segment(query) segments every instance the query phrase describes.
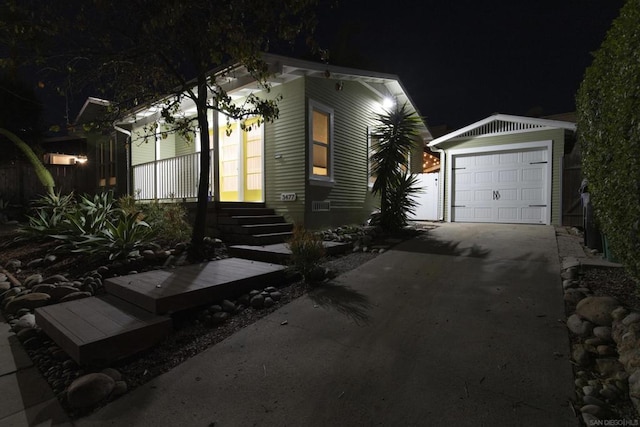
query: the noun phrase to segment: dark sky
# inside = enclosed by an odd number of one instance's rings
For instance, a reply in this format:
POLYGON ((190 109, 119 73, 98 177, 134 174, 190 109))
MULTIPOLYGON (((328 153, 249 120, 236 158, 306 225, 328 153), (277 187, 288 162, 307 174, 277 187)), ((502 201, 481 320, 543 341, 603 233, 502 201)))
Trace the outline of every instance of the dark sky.
POLYGON ((464 126, 497 112, 509 114, 526 115, 534 110, 546 115, 573 111, 575 95, 586 69, 591 64, 591 52, 597 50, 624 2, 620 0, 539 0, 526 2, 517 0, 470 1, 466 0, 438 1, 398 1, 385 3, 359 0, 342 0, 336 9, 321 16, 318 34, 320 41, 329 45, 332 64, 374 70, 398 75, 429 125, 446 124, 453 128, 464 126))

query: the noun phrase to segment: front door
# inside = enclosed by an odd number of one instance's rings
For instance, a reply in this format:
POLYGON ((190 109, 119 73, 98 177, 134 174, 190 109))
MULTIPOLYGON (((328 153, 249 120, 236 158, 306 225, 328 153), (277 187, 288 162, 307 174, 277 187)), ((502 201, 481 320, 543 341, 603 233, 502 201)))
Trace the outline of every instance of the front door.
POLYGON ((219 140, 220 152, 219 160, 220 180, 220 201, 235 201, 258 202, 263 201, 263 136, 262 127, 257 126, 257 119, 250 119, 245 122, 246 130, 242 130, 237 122, 228 127, 225 125, 220 127, 220 136, 219 140))

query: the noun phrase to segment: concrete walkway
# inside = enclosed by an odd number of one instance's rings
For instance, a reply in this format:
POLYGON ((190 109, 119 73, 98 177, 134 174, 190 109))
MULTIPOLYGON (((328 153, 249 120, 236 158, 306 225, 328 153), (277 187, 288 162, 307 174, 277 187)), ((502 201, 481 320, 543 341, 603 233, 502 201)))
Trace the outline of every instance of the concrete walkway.
POLYGON ((4 319, 0 315, 0 427, 11 427, 36 426, 41 427, 71 425, 66 415, 48 384, 39 371, 33 364, 23 347, 4 319))
POLYGON ((437 228, 416 239, 401 244, 359 268, 339 277, 335 283, 298 299, 158 378, 118 399, 96 413, 75 423, 79 426, 314 426, 416 425, 497 426, 577 426, 568 401, 574 397, 567 330, 561 320, 564 316, 557 245, 553 226, 440 224, 437 228))

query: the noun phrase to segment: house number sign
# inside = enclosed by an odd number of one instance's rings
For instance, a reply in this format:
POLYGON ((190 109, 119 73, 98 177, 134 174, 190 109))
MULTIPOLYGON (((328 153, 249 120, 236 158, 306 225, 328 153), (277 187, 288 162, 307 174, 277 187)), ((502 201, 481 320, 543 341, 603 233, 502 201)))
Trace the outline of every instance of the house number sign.
POLYGON ((281 193, 280 196, 280 201, 296 201, 297 199, 297 194, 295 193, 281 193))

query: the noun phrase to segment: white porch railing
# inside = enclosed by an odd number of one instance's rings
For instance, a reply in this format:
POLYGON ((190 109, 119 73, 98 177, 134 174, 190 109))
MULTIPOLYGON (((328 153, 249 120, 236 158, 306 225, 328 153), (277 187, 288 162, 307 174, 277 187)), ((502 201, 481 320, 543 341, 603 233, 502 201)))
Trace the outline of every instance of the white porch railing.
MULTIPOLYGON (((141 164, 133 166, 133 193, 137 200, 181 199, 190 199, 197 198, 197 193, 200 168, 200 152, 141 164)), ((211 162, 209 181, 211 189, 213 182, 215 165, 211 162)), ((210 150, 209 155, 213 160, 213 150, 210 150)))

